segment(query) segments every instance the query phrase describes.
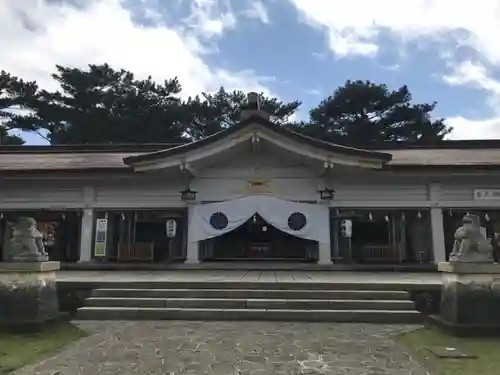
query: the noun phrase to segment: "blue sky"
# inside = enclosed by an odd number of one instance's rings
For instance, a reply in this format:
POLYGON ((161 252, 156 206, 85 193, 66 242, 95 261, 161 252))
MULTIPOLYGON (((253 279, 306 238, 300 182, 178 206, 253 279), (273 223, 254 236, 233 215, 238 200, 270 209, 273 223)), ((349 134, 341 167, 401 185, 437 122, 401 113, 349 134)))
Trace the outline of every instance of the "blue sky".
MULTIPOLYGON (((348 79, 370 80, 396 88, 407 83, 416 102, 439 102, 434 115, 445 118, 456 129, 450 137, 459 139, 500 138, 500 47, 495 37, 500 31, 500 1, 484 0, 480 2, 441 0, 352 0, 348 2, 337 0, 68 0, 22 1, 4 0, 0 5, 0 48, 8 53, 0 55, 0 68, 27 79, 35 79, 43 88, 56 89, 58 85, 49 77, 56 64, 83 67, 90 63, 110 63, 113 67, 129 69, 139 76, 151 75, 158 80, 178 76, 184 87, 184 96, 217 89, 221 84, 230 89, 263 91, 286 101, 298 99, 304 102, 297 117, 305 118, 309 109, 331 93, 348 79)), ((29 144, 44 143, 37 135, 23 134, 29 144)))

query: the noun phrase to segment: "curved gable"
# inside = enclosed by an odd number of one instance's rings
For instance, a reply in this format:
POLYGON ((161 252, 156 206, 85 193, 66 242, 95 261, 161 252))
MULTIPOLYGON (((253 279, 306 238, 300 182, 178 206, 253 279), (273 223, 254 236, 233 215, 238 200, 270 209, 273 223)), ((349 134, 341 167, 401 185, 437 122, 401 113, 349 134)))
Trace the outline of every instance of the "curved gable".
POLYGON ((304 153, 304 156, 332 163, 341 163, 340 158, 345 157, 348 165, 353 160, 363 161, 365 166, 381 167, 392 159, 392 155, 388 153, 360 149, 334 144, 303 135, 278 126, 259 115, 252 115, 230 128, 217 133, 200 140, 164 150, 124 158, 124 163, 138 170, 143 166, 151 166, 146 169, 157 169, 152 166, 158 162, 163 162, 168 159, 172 161, 169 165, 185 161, 196 154, 201 158, 212 153, 216 153, 225 148, 229 148, 236 144, 247 141, 256 135, 261 136, 269 142, 292 152, 304 153))

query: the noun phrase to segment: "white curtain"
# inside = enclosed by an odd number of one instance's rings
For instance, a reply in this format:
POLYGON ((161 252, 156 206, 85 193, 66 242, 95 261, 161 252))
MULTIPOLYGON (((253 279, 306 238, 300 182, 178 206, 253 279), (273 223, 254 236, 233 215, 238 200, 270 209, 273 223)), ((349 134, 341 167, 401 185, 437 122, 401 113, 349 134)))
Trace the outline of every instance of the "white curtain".
POLYGON ((219 236, 234 230, 249 220, 256 212, 269 224, 282 231, 298 237, 325 243, 330 243, 329 212, 328 207, 323 205, 298 203, 260 195, 258 196, 250 196, 218 203, 196 205, 189 208, 189 218, 188 239, 191 243, 219 236), (298 231, 290 229, 288 223, 289 218, 292 213, 302 213, 306 218, 306 225, 298 231), (228 225, 222 229, 215 229, 209 221, 213 214, 221 211, 228 218, 228 225))

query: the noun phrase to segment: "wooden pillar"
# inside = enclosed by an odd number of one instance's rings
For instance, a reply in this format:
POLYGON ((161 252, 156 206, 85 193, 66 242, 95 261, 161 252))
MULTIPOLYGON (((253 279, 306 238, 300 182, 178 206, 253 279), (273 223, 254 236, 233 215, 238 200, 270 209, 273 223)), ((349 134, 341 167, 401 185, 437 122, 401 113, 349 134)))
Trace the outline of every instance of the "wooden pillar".
POLYGON ((446 260, 445 239, 444 235, 443 214, 441 208, 431 208, 430 212, 431 216, 432 239, 433 257, 435 263, 445 262, 446 260))
POLYGON ((82 213, 81 227, 80 246, 80 254, 79 261, 82 262, 91 261, 92 257, 94 220, 94 213, 93 209, 84 209, 82 213))

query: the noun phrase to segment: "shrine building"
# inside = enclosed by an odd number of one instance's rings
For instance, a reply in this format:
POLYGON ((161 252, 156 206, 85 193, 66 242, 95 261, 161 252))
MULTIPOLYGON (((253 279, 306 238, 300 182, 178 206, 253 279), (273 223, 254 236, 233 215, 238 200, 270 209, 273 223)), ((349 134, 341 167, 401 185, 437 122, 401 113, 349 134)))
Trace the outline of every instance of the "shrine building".
POLYGON ((431 265, 445 260, 453 247, 453 233, 466 213, 478 214, 489 238, 500 230, 500 141, 442 141, 430 146, 407 144, 394 144, 355 148, 324 142, 282 128, 272 123, 267 114, 255 107, 244 111, 240 122, 232 127, 198 141, 182 144, 92 145, 44 146, 0 146, 0 254, 19 217, 34 217, 51 259, 66 263, 196 263, 270 261, 320 264, 362 264, 431 265))

